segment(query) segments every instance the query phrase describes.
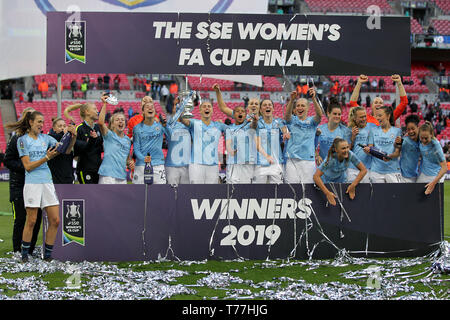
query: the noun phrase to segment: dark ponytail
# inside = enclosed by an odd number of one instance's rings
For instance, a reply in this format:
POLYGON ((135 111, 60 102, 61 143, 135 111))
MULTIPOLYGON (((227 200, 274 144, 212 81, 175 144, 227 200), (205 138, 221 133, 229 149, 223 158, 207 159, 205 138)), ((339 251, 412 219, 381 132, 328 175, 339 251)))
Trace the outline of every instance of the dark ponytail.
POLYGON ((6 127, 13 130, 14 131, 20 136, 21 136, 27 133, 31 127, 29 122, 31 121, 29 120, 35 120, 36 116, 41 115, 39 116, 43 116, 42 112, 36 111, 31 111, 24 113, 20 119, 16 122, 14 123, 10 123, 6 124, 6 127))
POLYGON ((395 126, 395 122, 393 108, 390 106, 382 106, 384 107, 379 108, 385 112, 385 113, 389 118, 389 122, 391 126, 395 126))

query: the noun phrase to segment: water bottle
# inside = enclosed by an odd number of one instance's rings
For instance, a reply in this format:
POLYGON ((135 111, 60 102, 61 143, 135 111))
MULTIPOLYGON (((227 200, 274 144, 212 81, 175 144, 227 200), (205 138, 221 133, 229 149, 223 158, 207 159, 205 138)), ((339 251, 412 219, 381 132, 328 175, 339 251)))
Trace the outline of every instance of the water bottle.
MULTIPOLYGON (((376 148, 372 146, 368 148, 370 149, 369 151, 370 155, 371 155, 379 159, 383 160, 383 158, 385 158, 389 160, 393 160, 387 155, 387 153, 376 148)), ((360 146, 362 148, 366 147, 366 145, 358 144, 358 146, 360 146)))
POLYGON ((58 143, 57 146, 56 150, 62 154, 64 154, 67 150, 67 149, 70 144, 72 138, 72 134, 70 132, 66 132, 58 143))
MULTIPOLYGON (((144 173, 144 183, 147 184, 153 184, 153 168, 151 164, 151 159, 150 160, 150 161, 145 164, 144 173)), ((147 153, 147 156, 151 158, 150 155, 151 154, 147 153)))

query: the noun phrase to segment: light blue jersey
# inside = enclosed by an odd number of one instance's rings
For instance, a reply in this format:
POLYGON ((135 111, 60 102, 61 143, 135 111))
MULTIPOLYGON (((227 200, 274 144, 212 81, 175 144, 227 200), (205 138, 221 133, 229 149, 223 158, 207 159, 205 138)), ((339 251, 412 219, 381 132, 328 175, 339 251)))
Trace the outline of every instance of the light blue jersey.
MULTIPOLYGON (((363 163, 368 170, 371 168, 372 158, 372 156, 365 153, 362 147, 359 146, 359 144, 363 145, 367 145, 368 143, 368 137, 370 132, 372 128, 376 127, 376 125, 372 123, 367 123, 365 127, 361 129, 359 127, 359 131, 355 138, 355 139, 352 150, 355 154, 363 163)), ((351 169, 357 169, 352 163, 350 166, 351 169)))
POLYGON ((326 158, 329 150, 335 138, 339 137, 348 141, 349 145, 351 144, 351 130, 347 127, 342 124, 339 124, 336 129, 331 132, 328 127, 328 124, 323 124, 317 127, 321 132, 317 142, 320 149, 319 154, 324 162, 326 158))
POLYGON ((309 117, 304 120, 300 120, 296 115, 293 115, 290 121, 286 123, 291 135, 290 139, 286 143, 285 147, 286 153, 285 153, 287 158, 304 160, 311 161, 315 161, 315 144, 316 130, 319 124, 314 121, 314 116, 309 117))
POLYGON ((105 176, 111 177, 119 179, 126 179, 126 164, 127 158, 129 154, 131 146, 131 141, 129 137, 125 134, 121 139, 116 133, 109 129, 106 134, 103 136, 104 154, 103 160, 98 172, 100 175, 105 176))
MULTIPOLYGON (((370 131, 369 135, 368 142, 376 148, 387 153, 388 155, 393 153, 395 150, 395 145, 394 145, 396 137, 402 136, 401 128, 391 127, 387 132, 383 132, 381 126, 377 126, 370 131)), ((396 173, 400 173, 400 168, 399 157, 386 162, 382 160, 375 157, 372 157, 371 171, 381 174, 396 173)))
POLYGON ((219 161, 218 154, 218 147, 221 136, 227 130, 228 126, 220 122, 211 121, 209 125, 206 125, 202 120, 194 119, 190 119, 190 124, 189 128, 192 138, 191 163, 206 165, 218 165, 219 161))
POLYGON ((168 151, 165 163, 166 166, 171 167, 180 167, 189 165, 190 161, 191 151, 191 135, 189 130, 186 126, 179 122, 176 122, 172 127, 168 125, 166 127, 166 137, 168 145, 168 151))
MULTIPOLYGON (((275 119, 268 125, 261 117, 258 122, 257 129, 257 134, 261 141, 261 146, 267 154, 273 157, 275 163, 282 164, 285 162, 281 148, 282 136, 282 127, 285 126, 283 119, 275 119)), ((270 164, 264 156, 258 151, 257 164, 263 166, 269 166, 270 164)))
POLYGON ((250 123, 244 123, 239 125, 234 124, 230 125, 226 131, 226 142, 230 141, 230 148, 236 151, 234 157, 227 153, 227 164, 255 164, 257 159, 256 142, 255 144, 256 131, 250 128, 250 123))
POLYGON ((343 183, 347 182, 347 170, 351 164, 357 167, 361 161, 359 159, 352 151, 349 151, 349 157, 340 162, 335 156, 330 157, 329 161, 327 163, 326 157, 321 164, 318 169, 323 172, 322 179, 324 183, 334 182, 335 183, 343 183))
POLYGON ((401 152, 400 163, 400 167, 402 176, 406 178, 414 178, 418 176, 419 162, 420 157, 419 142, 413 141, 409 136, 405 136, 403 140, 401 152))
POLYGON ((164 138, 163 134, 166 133, 166 129, 158 122, 154 121, 152 125, 147 125, 142 122, 136 125, 133 129, 133 150, 136 157, 136 166, 144 166, 145 164, 144 160, 148 152, 151 157, 151 162, 152 166, 164 165, 164 155, 162 150, 163 138, 164 138))
MULTIPOLYGON (((57 144, 57 140, 50 136, 46 134, 39 134, 37 138, 38 139, 34 139, 27 134, 26 134, 18 138, 17 143, 17 147, 19 154, 20 158, 24 156, 29 156, 30 163, 41 159, 45 157, 47 153, 48 148, 55 146, 57 144)), ((29 172, 25 170, 25 184, 35 184, 52 183, 52 177, 51 172, 46 162, 41 165, 33 170, 29 172)))
POLYGON ((432 139, 430 143, 424 146, 421 142, 419 146, 421 157, 422 155, 422 160, 420 168, 420 172, 428 176, 436 176, 439 172, 441 168, 440 163, 446 160, 441 146, 437 139, 432 139))

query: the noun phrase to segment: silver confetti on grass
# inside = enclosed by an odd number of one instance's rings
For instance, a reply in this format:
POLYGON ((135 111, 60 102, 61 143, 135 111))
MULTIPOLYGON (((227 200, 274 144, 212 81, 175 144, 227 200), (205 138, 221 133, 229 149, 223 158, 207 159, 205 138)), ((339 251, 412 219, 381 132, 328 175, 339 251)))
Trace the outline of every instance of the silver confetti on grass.
POLYGON ((234 283, 238 283, 241 284, 245 281, 238 277, 232 276, 229 273, 209 272, 210 273, 206 276, 202 278, 197 281, 197 285, 202 286, 206 286, 210 288, 216 289, 221 288, 226 288, 230 286, 230 284, 234 283))
POLYGON ((196 291, 179 284, 171 284, 181 277, 188 275, 186 271, 179 270, 155 271, 134 271, 128 268, 120 268, 116 265, 94 262, 69 263, 56 261, 48 262, 32 257, 28 263, 21 263, 19 255, 14 254, 11 258, 0 258, 0 285, 6 286, 7 290, 0 290, 0 300, 61 300, 66 299, 77 300, 129 300, 144 299, 159 300, 169 298, 174 295, 185 294, 189 295, 196 294, 196 291), (42 279, 45 275, 60 272, 66 274, 69 278, 75 271, 79 272, 82 278, 80 290, 75 291, 67 287, 51 289, 48 288, 48 283, 42 279), (3 277, 4 273, 12 274, 23 273, 38 273, 38 276, 23 277, 11 279, 3 277))
MULTIPOLYGON (((449 293, 444 286, 450 279, 446 275, 435 271, 432 266, 438 262, 442 265, 449 265, 449 243, 444 241, 438 250, 425 257, 397 259, 374 259, 353 257, 343 249, 338 251, 335 260, 269 260, 258 262, 225 272, 197 271, 191 273, 181 270, 133 271, 133 267, 153 266, 159 262, 130 263, 127 267, 120 267, 116 265, 96 262, 65 263, 57 261, 49 263, 35 257, 31 258, 29 263, 20 264, 20 254, 14 254, 9 258, 0 258, 0 300, 12 299, 31 300, 54 300, 71 299, 108 300, 166 299, 178 294, 193 295, 198 293, 191 287, 207 287, 224 291, 225 295, 223 299, 311 300, 404 300, 449 299, 449 293), (303 267, 307 272, 318 273, 325 267, 352 267, 359 266, 358 270, 352 270, 340 273, 338 280, 320 283, 309 283, 304 280, 283 276, 266 281, 257 282, 246 280, 236 276, 238 272, 260 269, 282 269, 294 266, 303 267), (61 272, 68 277, 76 272, 80 273, 82 279, 80 290, 74 290, 66 287, 58 288, 50 288, 44 277, 48 274, 61 272), (205 275, 193 285, 174 284, 179 278, 190 274, 205 275), (35 274, 14 279, 4 277, 5 273, 11 274, 26 273, 35 274), (416 286, 427 287, 428 292, 417 291, 416 286), (247 288, 230 288, 235 284, 239 284, 247 288), (436 289, 435 285, 441 285, 440 289, 436 289), (413 267, 414 271, 404 270, 413 267)), ((189 266, 208 263, 204 261, 193 261, 173 262, 173 266, 189 266)), ((205 299, 220 299, 217 297, 205 297, 205 299)), ((230 262, 244 262, 238 259, 230 262)))

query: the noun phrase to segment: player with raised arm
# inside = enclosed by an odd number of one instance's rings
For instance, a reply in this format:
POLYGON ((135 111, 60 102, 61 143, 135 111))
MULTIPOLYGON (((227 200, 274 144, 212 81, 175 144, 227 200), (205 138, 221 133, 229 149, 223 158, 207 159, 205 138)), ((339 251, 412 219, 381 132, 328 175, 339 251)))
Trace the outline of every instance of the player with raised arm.
POLYGON ((84 104, 75 104, 67 107, 64 111, 64 116, 73 123, 76 122, 70 114, 71 112, 79 109, 80 116, 83 122, 76 127, 77 137, 74 148, 74 155, 77 159, 77 164, 76 169, 77 179, 80 184, 97 184, 99 180, 98 170, 99 170, 102 160, 101 155, 103 151, 103 139, 101 135, 99 126, 96 122, 98 119, 98 110, 94 103, 86 103, 84 104))
POLYGON ((99 181, 100 184, 127 184, 127 178, 126 167, 128 166, 132 171, 134 168, 134 163, 130 157, 131 140, 125 133, 126 123, 124 114, 120 112, 114 113, 111 117, 107 126, 105 120, 107 101, 108 95, 102 95, 101 99, 103 103, 99 116, 98 122, 104 143, 104 154, 103 161, 98 172, 100 176, 99 181))
MULTIPOLYGON (((393 112, 393 117, 394 123, 398 119, 405 110, 408 103, 406 92, 399 75, 396 74, 391 76, 391 80, 395 83, 399 90, 400 102, 393 112)), ((357 102, 362 84, 368 82, 368 77, 365 75, 360 75, 355 86, 350 99, 350 107, 354 107, 358 106, 357 102)), ((371 105, 372 115, 368 114, 367 117, 367 122, 372 123, 376 125, 381 125, 376 118, 376 111, 380 108, 384 106, 384 100, 380 97, 376 97, 373 101, 371 105)))
POLYGON ((223 100, 220 88, 216 83, 213 87, 216 93, 219 109, 225 114, 233 117, 234 123, 227 128, 226 133, 227 165, 227 183, 245 183, 249 184, 253 182, 256 159, 256 152, 255 137, 256 131, 251 128, 250 120, 253 116, 253 112, 257 113, 259 106, 259 101, 254 98, 248 104, 252 106, 247 109, 247 115, 244 106, 238 106, 233 110, 227 106, 223 100))
MULTIPOLYGON (((189 184, 189 165, 190 161, 192 144, 190 131, 186 126, 181 123, 181 117, 176 122, 171 125, 169 124, 166 125, 166 138, 168 145, 168 149, 167 156, 165 160, 165 166, 167 183, 172 185, 185 184, 189 184)), ((175 107, 172 110, 172 117, 176 114, 177 108, 175 107)), ((179 102, 179 98, 175 98, 174 105, 176 106, 179 102)))
POLYGON ((291 92, 289 101, 285 110, 284 119, 292 137, 286 142, 285 148, 286 152, 285 178, 287 183, 313 183, 313 175, 316 168, 315 163, 315 152, 314 141, 317 127, 319 126, 323 113, 318 101, 314 88, 310 88, 308 92, 312 99, 316 115, 308 117, 308 113, 310 105, 306 98, 301 98, 296 100, 297 96, 297 91, 291 92))
MULTIPOLYGON (((219 84, 215 84, 214 83, 213 88, 215 90, 219 109, 230 118, 233 118, 233 109, 227 106, 224 101, 222 95, 219 84)), ((250 118, 251 116, 259 114, 260 102, 259 98, 254 97, 254 98, 249 99, 246 109, 247 114, 250 118)))
POLYGON ((218 147, 220 138, 228 127, 224 124, 216 121, 212 121, 213 105, 208 101, 203 101, 199 107, 201 119, 191 119, 181 118, 181 122, 187 127, 189 128, 192 138, 191 157, 189 167, 189 178, 191 184, 215 184, 219 182, 219 166, 218 147))

